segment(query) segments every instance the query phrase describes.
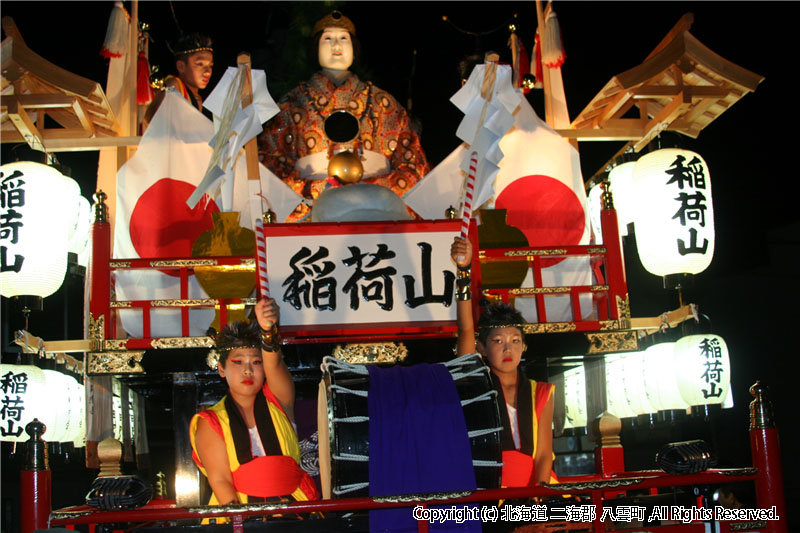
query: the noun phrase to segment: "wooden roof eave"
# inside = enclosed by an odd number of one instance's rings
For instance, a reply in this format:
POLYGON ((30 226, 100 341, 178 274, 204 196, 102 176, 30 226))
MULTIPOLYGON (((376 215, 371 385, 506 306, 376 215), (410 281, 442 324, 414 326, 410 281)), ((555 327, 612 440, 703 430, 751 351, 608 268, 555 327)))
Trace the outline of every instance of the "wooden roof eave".
POLYGON ((620 109, 629 107, 628 103, 630 99, 631 95, 621 87, 616 78, 614 76, 571 123, 570 128, 575 129, 596 127, 602 121, 615 116, 620 109))
MULTIPOLYGON (((49 62, 31 50, 22 42, 15 42, 13 37, 7 37, 0 46, 0 53, 2 60, 3 86, 13 85, 17 86, 27 77, 32 76, 38 79, 40 85, 52 86, 51 91, 78 98, 77 102, 71 108, 75 115, 73 119, 92 135, 102 132, 117 136, 122 132, 120 125, 112 110, 100 84, 67 71, 49 62), (88 122, 93 122, 95 127, 86 128, 88 122)), ((55 115, 63 114, 67 111, 57 110, 55 115)), ((70 120, 62 116, 61 122, 70 120)), ((75 137, 86 137, 84 133, 75 137)), ((6 141, 13 141, 4 135, 6 141)), ((30 96, 23 94, 17 96, 30 96)))
POLYGON ((46 60, 31 50, 25 45, 16 41, 12 36, 2 41, 0 47, 2 58, 2 66, 3 76, 10 81, 13 82, 22 77, 29 72, 55 86, 62 88, 66 91, 86 97, 92 95, 99 86, 98 83, 71 73, 46 60))
POLYGON ((672 29, 641 64, 612 78, 573 121, 567 130, 558 130, 564 137, 582 140, 636 140, 637 148, 641 148, 644 138, 652 136, 652 127, 641 127, 659 114, 663 108, 683 108, 680 114, 668 113, 674 117, 668 128, 694 137, 717 116, 745 94, 754 90, 764 78, 729 61, 712 51, 688 32, 694 19, 692 13, 687 13, 672 29), (623 119, 622 117, 634 103, 641 108, 640 119, 623 119), (684 101, 682 105, 672 102, 676 98, 684 101), (693 123, 699 117, 702 123, 693 123))
POLYGON ((681 33, 670 43, 643 63, 620 74, 615 77, 622 88, 628 90, 644 83, 658 74, 667 70, 674 64, 686 64, 687 60, 695 65, 699 64, 729 81, 753 92, 764 78, 723 58, 704 45, 687 31, 681 33))
MULTIPOLYGON (((604 106, 603 101, 613 90, 615 100, 606 111, 594 114, 593 127, 599 128, 599 122, 602 118, 607 120, 617 118, 626 112, 631 106, 631 94, 625 90, 615 75, 590 102, 571 124, 570 129, 582 129, 587 127, 587 117, 592 115, 595 110, 604 106)), ((693 13, 686 13, 650 53, 644 61, 647 61, 662 51, 666 46, 674 41, 678 35, 689 30, 694 21, 693 13)))

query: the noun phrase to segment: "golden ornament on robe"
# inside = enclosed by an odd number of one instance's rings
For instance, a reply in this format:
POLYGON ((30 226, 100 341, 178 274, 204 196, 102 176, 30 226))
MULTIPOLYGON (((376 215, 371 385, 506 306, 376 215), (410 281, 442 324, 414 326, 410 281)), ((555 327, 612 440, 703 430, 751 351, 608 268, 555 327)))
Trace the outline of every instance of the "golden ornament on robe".
POLYGON ((360 160, 356 155, 349 151, 345 151, 335 154, 330 160, 328 166, 328 176, 334 176, 344 183, 350 184, 359 182, 363 174, 363 166, 360 160))
MULTIPOLYGON (((203 233, 197 238, 192 247, 192 257, 223 256, 255 256, 255 235, 252 230, 240 226, 240 212, 217 212, 212 214, 213 228, 203 233)), ((194 268, 195 275, 201 286, 211 298, 247 298, 255 287, 256 279, 254 266, 222 265, 221 266, 199 266, 194 268)), ((246 320, 245 309, 228 307, 227 323, 246 320)), ((219 309, 211 326, 220 331, 219 309)))

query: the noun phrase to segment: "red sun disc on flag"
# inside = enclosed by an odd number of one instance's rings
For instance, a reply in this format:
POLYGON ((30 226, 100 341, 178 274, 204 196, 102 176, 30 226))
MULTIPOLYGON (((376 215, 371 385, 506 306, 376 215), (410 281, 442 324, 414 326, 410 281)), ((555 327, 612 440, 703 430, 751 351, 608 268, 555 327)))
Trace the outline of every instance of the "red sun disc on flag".
POLYGON ((155 258, 191 257, 193 244, 197 237, 213 227, 212 214, 220 210, 214 201, 205 195, 193 210, 187 206, 186 201, 195 189, 195 185, 182 181, 169 178, 163 178, 152 185, 140 196, 132 213, 130 224, 130 235, 132 244, 140 257, 155 258))
MULTIPOLYGON (((578 197, 569 187, 560 181, 551 177, 542 175, 530 175, 515 180, 504 188, 497 197, 494 207, 507 210, 507 223, 523 231, 531 247, 545 247, 575 245, 579 244, 585 230, 585 215, 583 207, 578 197)), ((542 266, 552 266, 561 260, 545 259, 542 266)))

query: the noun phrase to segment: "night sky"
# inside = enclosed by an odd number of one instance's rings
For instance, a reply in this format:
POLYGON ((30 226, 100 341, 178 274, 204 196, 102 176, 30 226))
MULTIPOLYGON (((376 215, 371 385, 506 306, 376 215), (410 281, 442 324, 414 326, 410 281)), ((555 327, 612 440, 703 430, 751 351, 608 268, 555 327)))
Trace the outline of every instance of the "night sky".
MULTIPOLYGON (((748 388, 757 378, 771 385, 781 434, 787 499, 797 501, 800 488, 789 476, 799 466, 791 451, 800 445, 794 426, 789 374, 798 351, 793 330, 800 296, 798 267, 800 218, 794 204, 796 171, 790 156, 797 151, 794 135, 794 71, 796 59, 796 2, 557 2, 555 6, 561 25, 567 56, 563 76, 570 116, 574 118, 611 77, 641 63, 685 12, 695 13, 691 33, 713 51, 732 62, 766 78, 757 90, 741 99, 694 139, 667 133, 663 141, 700 152, 709 166, 712 182, 717 237, 715 258, 709 270, 699 275, 690 295, 731 349, 736 408, 725 414, 724 425, 734 427, 732 434, 746 447, 748 388)), ((334 4, 355 22, 362 49, 359 75, 392 93, 403 105, 412 100, 411 116, 422 124, 422 144, 432 164, 438 163, 459 144, 454 133, 462 115, 448 100, 460 88, 459 63, 467 55, 498 51, 502 61, 510 62, 507 25, 517 13, 518 35, 530 52, 536 21, 534 1, 516 2, 353 2, 334 4)), ((254 67, 266 70, 270 93, 276 99, 316 69, 302 60, 303 40, 298 37, 331 8, 330 4, 277 2, 173 2, 172 6, 183 31, 202 31, 214 38, 216 71, 210 87, 241 51, 251 51, 254 67)), ((12 16, 29 48, 69 71, 106 84, 106 62, 99 54, 112 2, 20 2, 4 0, 0 6, 3 16, 12 16)), ((643 271, 634 254, 627 266, 634 316, 653 316, 678 306, 673 295, 661 289, 661 280, 643 271)), ((164 41, 175 37, 178 31, 169 2, 140 2, 140 19, 151 24, 151 61, 169 71, 172 62, 164 41)), ((56 154, 70 168, 88 198, 95 190, 96 153, 56 154)), ((580 144, 583 176, 589 179, 623 144, 605 142, 580 144)), ((543 98, 535 93, 528 98, 543 119, 543 98)), ((13 157, 11 146, 3 145, 3 162, 13 157)))

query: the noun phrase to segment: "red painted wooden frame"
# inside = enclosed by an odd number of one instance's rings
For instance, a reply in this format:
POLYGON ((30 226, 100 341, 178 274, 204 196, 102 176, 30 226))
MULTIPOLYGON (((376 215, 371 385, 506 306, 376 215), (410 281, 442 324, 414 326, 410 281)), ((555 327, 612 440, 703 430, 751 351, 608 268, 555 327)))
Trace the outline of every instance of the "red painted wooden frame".
MULTIPOLYGON (((184 302, 188 296, 188 277, 193 271, 192 261, 215 260, 217 265, 238 265, 252 257, 133 258, 110 259, 110 230, 107 222, 96 222, 93 226, 94 253, 90 270, 90 309, 93 320, 104 317, 103 335, 105 339, 117 339, 116 309, 141 309, 142 315, 143 337, 126 339, 125 344, 126 349, 145 349, 151 347, 153 339, 150 334, 150 310, 154 309, 153 301, 141 300, 124 302, 123 306, 111 301, 112 270, 156 269, 177 271, 180 282, 180 297, 172 304, 159 303, 158 309, 176 308, 181 310, 181 337, 189 337, 188 311, 191 306, 184 302), (183 262, 180 266, 152 265, 157 261, 183 262)), ((453 337, 458 329, 454 320, 448 321, 363 323, 354 325, 340 324, 297 326, 283 326, 281 331, 285 344, 303 344, 337 342, 366 342, 453 337)), ((411 221, 363 223, 362 222, 342 223, 277 224, 265 226, 266 237, 302 235, 383 234, 414 232, 435 232, 452 230, 454 236, 460 230, 460 222, 451 220, 421 222, 411 221)), ((240 298, 211 298, 220 310, 221 323, 227 323, 227 305, 244 303, 240 298)), ((480 294, 480 268, 473 269, 472 289, 474 294, 480 294)), ((477 231, 473 222, 470 239, 473 243, 473 248, 477 249, 477 231)), ((476 319, 478 314, 477 297, 472 302, 476 319)), ((192 307, 210 307, 215 304, 205 304, 192 307)))
MULTIPOLYGON (((573 310, 572 320, 565 323, 571 331, 594 331, 628 327, 623 320, 629 318, 621 311, 627 303, 627 285, 615 210, 607 209, 602 212, 604 246, 572 246, 558 247, 562 256, 577 255, 588 256, 595 266, 602 265, 605 284, 590 286, 565 287, 566 294, 570 294, 573 310), (581 293, 591 293, 597 309, 596 319, 581 320, 580 297, 581 293), (609 327, 608 320, 618 321, 615 327, 609 327)), ((110 225, 106 222, 95 222, 92 229, 94 251, 90 269, 90 310, 93 320, 103 317, 103 339, 117 339, 115 306, 111 303, 112 285, 111 270, 150 268, 177 270, 181 283, 181 297, 172 304, 161 302, 159 308, 171 307, 181 309, 181 337, 189 337, 188 311, 190 307, 210 307, 218 304, 223 323, 227 321, 226 305, 242 303, 242 299, 213 299, 214 304, 192 305, 183 302, 188 296, 188 277, 194 267, 190 265, 165 267, 150 264, 165 258, 110 259, 110 225)), ((340 342, 373 342, 393 340, 453 337, 457 330, 455 321, 434 322, 380 323, 351 325, 347 324, 282 328, 285 344, 297 344, 340 342)), ((418 221, 364 223, 358 222, 336 223, 280 224, 266 226, 267 236, 363 234, 438 231, 445 229, 458 233, 459 220, 418 221)), ((521 256, 507 256, 508 252, 530 252, 533 258, 530 265, 541 287, 541 265, 535 256, 546 251, 547 257, 554 258, 552 248, 479 249, 478 260, 473 262, 472 283, 474 319, 479 319, 478 295, 482 294, 480 263, 519 260, 521 256)), ((126 340, 126 349, 150 348, 151 344, 149 312, 154 306, 152 301, 129 301, 126 308, 141 309, 143 314, 143 338, 126 340)), ((173 258, 169 260, 187 262, 214 259, 218 265, 238 265, 252 257, 205 257, 201 258, 173 258)), ((543 295, 536 295, 540 323, 547 322, 543 295)), ((508 301, 510 289, 493 289, 484 293, 508 301)), ((470 233, 473 249, 478 250, 476 225, 473 219, 470 233)))

